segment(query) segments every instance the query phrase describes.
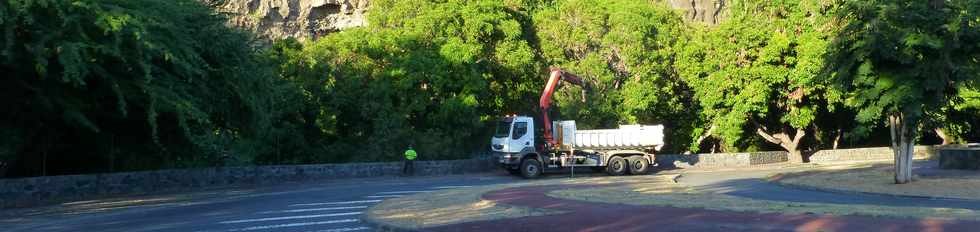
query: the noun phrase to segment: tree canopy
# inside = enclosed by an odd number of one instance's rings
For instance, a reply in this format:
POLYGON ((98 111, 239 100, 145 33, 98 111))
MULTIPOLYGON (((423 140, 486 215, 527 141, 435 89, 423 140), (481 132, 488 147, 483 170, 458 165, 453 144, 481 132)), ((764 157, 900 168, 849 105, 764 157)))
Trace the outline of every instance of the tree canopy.
MULTIPOLYGON (((684 81, 692 87, 706 123, 699 129, 707 136, 714 136, 723 141, 727 147, 752 146, 760 141, 768 141, 793 153, 792 158, 800 159, 801 140, 816 129, 813 124, 818 117, 829 117, 837 108, 841 96, 818 79, 818 73, 822 71, 825 48, 830 39, 830 32, 821 27, 828 21, 833 5, 819 1, 800 0, 796 1, 758 2, 747 1, 734 3, 732 8, 741 10, 733 12, 729 19, 714 27, 695 27, 701 33, 695 33, 680 49, 676 66, 684 81)), ((692 149, 697 149, 700 144, 692 144, 692 149)))
POLYGON ((165 1, 141 0, 12 0, 0 3, 0 25, 5 33, 0 39, 0 73, 0 94, 6 109, 0 113, 0 126, 3 130, 3 156, 7 162, 40 163, 44 165, 17 166, 14 175, 29 175, 189 166, 210 166, 231 151, 244 162, 265 149, 261 148, 261 138, 267 135, 277 115, 270 111, 285 95, 282 90, 286 84, 273 77, 272 72, 253 52, 248 34, 225 26, 225 19, 200 3, 189 0, 165 1), (58 161, 50 164, 57 171, 47 172, 47 159, 58 161))
POLYGON ((668 131, 665 153, 724 151, 787 150, 797 162, 807 150, 889 144, 888 134, 895 133, 894 148, 908 148, 917 141, 974 142, 980 134, 980 95, 978 61, 980 57, 980 3, 976 0, 930 1, 821 1, 817 0, 735 1, 726 6, 726 18, 714 26, 684 19, 684 13, 663 1, 582 0, 372 0, 367 26, 340 31, 309 40, 256 41, 251 34, 228 26, 225 16, 196 0, 11 0, 0 2, 0 101, 10 110, 0 111, 0 176, 23 176, 232 165, 381 161, 399 160, 402 149, 413 143, 421 159, 455 159, 486 151, 494 120, 505 114, 539 115, 537 102, 551 66, 582 76, 591 88, 567 87, 554 94, 560 120, 576 120, 582 129, 614 127, 618 124, 665 124, 668 131), (891 129, 880 126, 891 119, 891 129))
POLYGON ((847 92, 845 104, 858 110, 856 118, 860 122, 881 123, 884 116, 888 118, 897 166, 896 182, 903 183, 911 181, 911 154, 920 120, 925 115, 954 107, 960 90, 975 89, 980 74, 980 1, 970 0, 953 1, 853 1, 847 3, 838 18, 842 24, 834 43, 829 49, 833 54, 828 58, 832 63, 828 71, 840 88, 847 92))
MULTIPOLYGON (((683 20, 666 5, 643 2, 588 0, 569 0, 543 9, 534 15, 534 24, 540 46, 540 53, 544 62, 550 66, 559 67, 583 77, 591 87, 588 92, 579 88, 567 89, 556 94, 556 101, 562 104, 560 109, 563 116, 568 119, 574 119, 583 128, 609 127, 618 124, 667 124, 672 130, 669 136, 671 144, 688 144, 690 140, 689 135, 695 115, 686 86, 673 70, 674 48, 679 40, 685 38, 683 20)), ((673 149, 684 149, 685 145, 673 149)))
POLYGON ((317 84, 307 86, 306 91, 312 94, 310 102, 320 113, 308 115, 306 120, 320 129, 330 145, 325 151, 336 156, 327 160, 353 161, 397 160, 399 150, 414 142, 424 158, 450 158, 474 150, 474 140, 487 137, 485 123, 504 112, 515 111, 533 103, 529 98, 539 86, 528 78, 536 77, 539 64, 524 32, 523 17, 518 8, 496 1, 417 1, 373 1, 376 10, 385 14, 372 14, 370 26, 346 31, 325 37, 307 46, 293 58, 298 72, 283 73, 284 78, 317 84))

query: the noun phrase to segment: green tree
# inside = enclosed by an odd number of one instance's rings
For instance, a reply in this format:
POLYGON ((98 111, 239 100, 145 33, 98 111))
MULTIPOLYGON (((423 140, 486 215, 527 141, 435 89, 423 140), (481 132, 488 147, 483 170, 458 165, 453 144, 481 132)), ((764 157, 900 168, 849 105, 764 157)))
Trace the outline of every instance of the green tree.
POLYGON ((274 110, 288 93, 287 84, 275 78, 267 64, 256 56, 248 34, 225 26, 225 18, 198 2, 190 0, 161 1, 144 0, 11 0, 0 2, 0 28, 4 29, 0 41, 0 73, 0 103, 8 109, 0 112, 0 130, 5 131, 3 140, 14 138, 21 142, 0 144, 3 154, 16 154, 11 162, 19 164, 19 175, 55 174, 213 165, 229 157, 246 163, 265 150, 261 138, 277 125, 272 124, 279 116, 274 110))
POLYGON ((845 4, 836 21, 841 23, 838 34, 830 48, 828 76, 837 82, 840 89, 846 92, 846 104, 858 110, 857 119, 863 122, 878 122, 887 116, 896 166, 895 182, 899 184, 911 182, 911 164, 916 131, 923 116, 949 106, 950 100, 958 95, 958 89, 976 88, 980 66, 977 58, 980 54, 980 1, 972 0, 934 1, 850 1, 845 4))
MULTIPOLYGON (((826 16, 834 7, 820 1, 793 1, 755 2, 750 1, 736 2, 731 7, 731 17, 716 27, 700 28, 682 47, 678 55, 677 68, 682 78, 693 90, 707 124, 699 131, 705 131, 701 138, 712 134, 725 142, 728 147, 751 147, 757 137, 791 152, 790 161, 802 162, 801 144, 818 117, 825 117, 835 112, 835 107, 840 97, 817 77, 823 66, 823 57, 830 33, 821 28, 831 18, 826 16)), ((698 149, 699 140, 690 149, 698 149)))
POLYGON ((304 47, 301 53, 290 62, 284 76, 301 84, 316 112, 305 116, 305 121, 314 122, 323 134, 328 152, 336 156, 324 158, 331 161, 363 161, 398 160, 405 145, 415 142, 423 159, 461 158, 463 152, 475 148, 474 140, 486 141, 484 132, 488 121, 506 112, 515 112, 534 102, 529 99, 539 86, 530 81, 540 68, 532 48, 525 37, 524 4, 514 5, 497 1, 442 1, 414 0, 410 1, 372 1, 374 11, 383 13, 370 15, 368 27, 352 29, 330 35, 304 47))
MULTIPOLYGON (((556 102, 561 103, 560 112, 567 117, 573 118, 584 128, 613 126, 617 123, 662 123, 673 129, 671 138, 679 138, 668 142, 672 144, 685 144, 691 140, 688 136, 694 115, 690 102, 690 95, 673 70, 674 46, 683 36, 683 20, 666 5, 659 3, 605 0, 571 0, 558 2, 555 6, 544 8, 534 15, 534 24, 542 55, 547 64, 564 69, 583 77, 590 86, 591 91, 585 91, 580 88, 567 88, 556 93, 556 102)), ((679 151, 686 147, 682 146, 673 149, 679 151)))

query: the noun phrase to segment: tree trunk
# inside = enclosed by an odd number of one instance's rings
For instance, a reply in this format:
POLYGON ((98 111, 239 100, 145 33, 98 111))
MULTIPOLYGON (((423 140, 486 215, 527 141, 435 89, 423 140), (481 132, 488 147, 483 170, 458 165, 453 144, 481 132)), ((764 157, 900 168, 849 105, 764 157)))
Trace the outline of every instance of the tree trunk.
POLYGON ((796 133, 792 138, 786 133, 779 133, 771 135, 767 132, 765 127, 759 126, 756 132, 766 140, 772 143, 779 145, 789 152, 788 160, 792 163, 803 163, 802 153, 799 148, 800 143, 802 139, 807 133, 802 129, 796 129, 796 133))
POLYGON ((835 137, 833 143, 833 147, 831 148, 835 150, 838 149, 839 143, 842 137, 843 133, 842 129, 838 129, 837 131, 837 135, 835 137))
MULTIPOLYGON (((713 124, 705 133, 698 137, 698 138, 695 142, 696 146, 700 147, 700 144, 706 139, 711 136, 711 135, 716 128, 715 124, 714 126, 713 124)), ((683 153, 685 154, 689 154, 693 153, 689 150, 685 152, 683 153)), ((714 150, 712 146, 712 154, 714 150)))
POLYGON ((942 128, 935 128, 934 130, 938 137, 940 137, 942 140, 942 145, 948 145, 953 143, 952 138, 946 134, 942 128))
POLYGON ((803 163, 804 161, 802 152, 798 149, 794 149, 796 150, 789 150, 788 158, 788 162, 793 163, 803 163))
POLYGON ((914 134, 911 128, 915 128, 917 121, 914 119, 910 119, 900 112, 889 116, 889 121, 892 144, 892 149, 894 153, 895 161, 895 175, 894 179, 896 184, 904 184, 912 181, 912 166, 914 134))
POLYGON ((6 177, 6 173, 8 169, 8 166, 6 161, 0 160, 0 178, 4 178, 6 177))
POLYGON ((696 144, 700 145, 706 138, 710 137, 713 132, 716 128, 715 124, 714 126, 713 124, 707 131, 696 140, 696 144))

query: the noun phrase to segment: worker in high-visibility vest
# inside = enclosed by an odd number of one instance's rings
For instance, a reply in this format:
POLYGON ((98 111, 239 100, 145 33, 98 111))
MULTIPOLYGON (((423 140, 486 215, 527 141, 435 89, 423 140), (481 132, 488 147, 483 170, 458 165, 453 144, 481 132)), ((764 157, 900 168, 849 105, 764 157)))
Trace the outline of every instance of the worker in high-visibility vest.
POLYGON ((414 166, 413 161, 417 158, 417 154, 415 150, 414 151, 411 145, 409 145, 407 150, 406 150, 404 154, 405 156, 405 160, 403 168, 403 175, 410 176, 410 175, 414 175, 414 166))

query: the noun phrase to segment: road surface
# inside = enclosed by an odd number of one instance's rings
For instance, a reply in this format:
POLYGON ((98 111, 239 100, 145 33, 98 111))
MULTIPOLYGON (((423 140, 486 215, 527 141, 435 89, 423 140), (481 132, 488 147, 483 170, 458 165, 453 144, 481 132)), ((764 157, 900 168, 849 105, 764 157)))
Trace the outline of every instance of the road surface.
MULTIPOLYGON (((518 178, 499 173, 434 177, 396 178, 392 177, 283 184, 270 187, 209 190, 202 194, 181 193, 70 203, 53 206, 0 211, 0 231, 206 231, 210 232, 263 231, 313 231, 324 232, 373 231, 361 218, 369 207, 384 200, 423 192, 525 181, 518 178), (143 204, 160 198, 159 203, 143 204), (116 204, 120 202, 135 202, 135 204, 116 204), (83 210, 75 210, 81 205, 86 205, 83 210)), ((913 230, 973 228, 979 226, 974 222, 954 222, 929 220, 901 222, 897 220, 862 217, 855 218, 814 215, 787 215, 729 212, 658 207, 628 207, 551 198, 544 195, 547 189, 525 188, 505 190, 521 196, 508 203, 533 207, 544 205, 566 207, 560 209, 574 213, 550 216, 507 219, 507 223, 496 221, 477 222, 433 228, 432 231, 484 231, 517 230, 579 230, 620 231, 656 229, 710 231, 805 230, 827 228, 846 231, 905 226, 913 230), (548 227, 558 222, 565 227, 548 227), (677 218, 677 214, 690 217, 677 218), (685 225, 684 218, 690 219, 685 225)), ((980 201, 943 200, 825 192, 784 187, 758 179, 770 174, 792 170, 783 168, 762 169, 666 171, 684 173, 679 182, 710 192, 753 199, 795 202, 845 204, 864 204, 980 210, 980 201)), ((545 178, 568 178, 567 173, 550 175, 545 178)), ((601 175, 585 171, 575 177, 601 175)))
MULTIPOLYGON (((520 179, 504 175, 485 174, 438 177, 356 179, 325 182, 307 182, 255 189, 236 189, 220 190, 221 194, 212 194, 202 198, 116 209, 109 207, 104 210, 88 208, 82 212, 67 211, 57 209, 71 207, 72 203, 59 206, 42 207, 35 209, 21 209, 0 211, 0 231, 101 231, 105 232, 122 231, 134 232, 149 231, 195 231, 206 232, 271 231, 310 231, 327 232, 372 231, 371 227, 359 219, 367 208, 385 199, 399 197, 404 195, 453 188, 466 188, 474 186, 512 182, 520 179)), ((146 196, 150 199, 173 197, 168 195, 146 196)), ((140 201, 138 197, 125 199, 129 201, 140 201)))

